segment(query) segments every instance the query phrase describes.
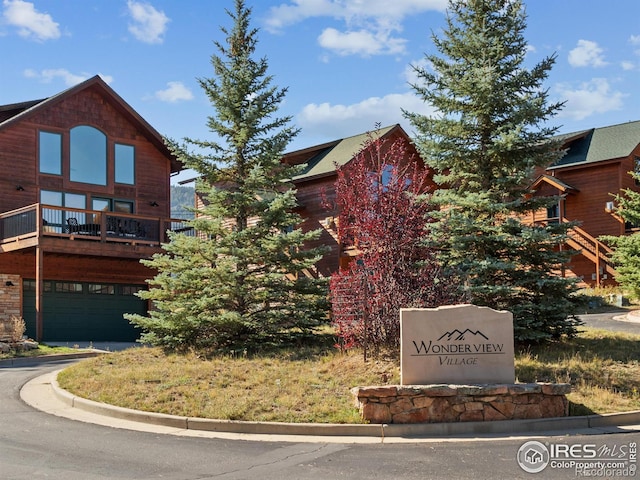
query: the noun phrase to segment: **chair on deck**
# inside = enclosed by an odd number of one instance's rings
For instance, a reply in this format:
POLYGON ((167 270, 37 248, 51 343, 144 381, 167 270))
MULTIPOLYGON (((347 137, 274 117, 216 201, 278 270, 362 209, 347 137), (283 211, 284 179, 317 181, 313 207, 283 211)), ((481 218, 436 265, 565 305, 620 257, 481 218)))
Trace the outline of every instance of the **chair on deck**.
POLYGON ((67 227, 67 233, 77 233, 79 230, 79 225, 77 220, 75 217, 71 217, 66 220, 68 226, 67 227))

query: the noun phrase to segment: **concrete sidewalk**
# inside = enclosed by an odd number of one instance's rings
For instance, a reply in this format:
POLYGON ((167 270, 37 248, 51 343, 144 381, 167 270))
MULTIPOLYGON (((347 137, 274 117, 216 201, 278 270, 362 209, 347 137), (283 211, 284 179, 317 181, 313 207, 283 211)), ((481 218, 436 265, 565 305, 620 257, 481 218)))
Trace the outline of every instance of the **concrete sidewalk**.
POLYGON ((59 370, 38 377, 25 384, 21 390, 21 398, 28 404, 41 411, 69 419, 118 428, 174 435, 261 441, 337 443, 401 443, 459 441, 492 441, 504 439, 575 435, 580 434, 608 434, 640 431, 640 411, 616 414, 529 420, 400 425, 291 424, 283 423, 226 421, 185 417, 138 411, 91 401, 73 395, 59 387, 56 380, 59 370))

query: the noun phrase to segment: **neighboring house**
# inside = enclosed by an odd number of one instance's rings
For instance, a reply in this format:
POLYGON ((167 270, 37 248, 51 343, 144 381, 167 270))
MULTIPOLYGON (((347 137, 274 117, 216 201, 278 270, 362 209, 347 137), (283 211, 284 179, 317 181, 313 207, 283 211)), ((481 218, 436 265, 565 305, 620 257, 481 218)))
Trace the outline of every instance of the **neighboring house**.
POLYGON ((559 195, 559 203, 545 212, 537 212, 533 219, 537 222, 579 221, 579 226, 572 231, 571 237, 567 243, 569 247, 581 252, 572 259, 570 266, 571 273, 583 279, 586 284, 593 286, 614 284, 615 271, 606 258, 610 250, 597 239, 603 235, 622 235, 634 232, 636 226, 626 225, 622 219, 614 213, 614 195, 627 188, 640 191, 640 187, 628 173, 640 169, 640 120, 623 124, 585 130, 560 136, 566 153, 559 161, 542 171, 533 184, 537 195, 559 195))
POLYGON ((0 182, 0 320, 11 315, 22 315, 26 322, 28 335, 39 340, 134 341, 140 334, 123 317, 123 313, 147 313, 148 304, 134 295, 155 274, 139 262, 161 251, 160 243, 167 241, 166 230, 182 228, 182 222, 170 219, 170 176, 182 167, 165 145, 161 136, 99 77, 94 77, 47 99, 0 106, 0 165, 5 173, 0 182), (22 292, 20 305, 6 303, 19 288, 22 292))
MULTIPOLYGON (((316 266, 315 271, 306 273, 313 276, 328 276, 337 271, 339 267, 347 264, 354 251, 340 245, 338 238, 338 212, 331 207, 335 199, 335 183, 337 179, 336 167, 344 165, 353 159, 371 139, 379 138, 384 145, 390 146, 397 141, 403 142, 405 148, 405 158, 420 158, 414 145, 400 125, 397 124, 369 132, 337 140, 284 154, 282 161, 291 165, 298 165, 303 170, 292 179, 297 192, 298 206, 297 210, 303 221, 300 227, 305 231, 321 229, 321 235, 315 242, 308 244, 310 248, 321 246, 327 247, 328 251, 316 266)), ((203 207, 203 199, 196 192, 196 208, 203 207)), ((180 182, 186 184, 193 182, 195 178, 180 182)))
POLYGON ((347 264, 356 250, 339 245, 337 227, 338 212, 326 208, 334 203, 335 197, 336 167, 345 165, 355 157, 371 139, 378 138, 382 141, 383 151, 397 141, 402 142, 405 148, 405 158, 396 160, 402 162, 412 158, 417 161, 421 161, 415 145, 400 125, 396 124, 375 131, 337 140, 286 154, 282 160, 290 165, 302 165, 302 172, 293 178, 299 204, 299 213, 303 219, 302 230, 322 229, 322 234, 316 243, 328 247, 329 251, 317 265, 317 274, 328 276, 347 264))
MULTIPOLYGON (((577 221, 580 225, 572 230, 567 246, 580 252, 572 258, 567 275, 575 275, 583 279, 585 284, 592 286, 614 284, 615 271, 607 259, 610 249, 597 239, 603 235, 623 235, 636 231, 637 226, 627 225, 614 212, 614 195, 627 188, 640 191, 640 187, 628 173, 633 170, 640 171, 640 121, 566 134, 559 137, 566 154, 555 164, 539 171, 534 186, 537 195, 559 196, 559 203, 546 211, 534 213, 532 220, 536 222, 563 221, 577 221)), ((304 229, 323 228, 322 234, 318 242, 329 247, 329 252, 318 265, 318 274, 329 275, 348 262, 349 251, 338 244, 336 221, 338 213, 326 210, 323 199, 331 203, 335 195, 336 166, 349 162, 365 143, 370 135, 363 134, 285 154, 284 161, 291 164, 304 165, 304 171, 293 180, 297 189, 304 229)), ((407 154, 420 158, 412 141, 398 124, 373 133, 389 140, 401 139, 407 146, 407 154)))

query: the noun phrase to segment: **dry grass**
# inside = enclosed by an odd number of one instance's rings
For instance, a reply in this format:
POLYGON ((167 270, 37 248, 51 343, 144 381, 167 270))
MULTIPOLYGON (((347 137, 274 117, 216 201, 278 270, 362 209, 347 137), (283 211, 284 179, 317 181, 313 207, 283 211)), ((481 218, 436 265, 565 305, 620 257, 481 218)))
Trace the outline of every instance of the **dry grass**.
POLYGON ((50 347, 41 343, 36 350, 17 350, 13 349, 6 353, 0 353, 0 360, 15 358, 34 357, 38 357, 52 355, 75 353, 81 352, 83 350, 66 347, 50 347))
POLYGON ((576 338, 541 347, 528 349, 520 352, 516 355, 516 368, 517 380, 523 382, 541 381, 566 382, 573 384, 573 391, 568 397, 571 403, 572 414, 579 415, 590 413, 607 413, 640 409, 640 336, 594 329, 584 328, 582 333, 576 338))
POLYGON ((193 354, 181 355, 166 355, 158 348, 137 348, 84 361, 62 372, 59 378, 61 386, 89 399, 137 409, 179 415, 236 420, 335 423, 360 423, 358 413, 353 407, 350 388, 357 385, 381 384, 384 378, 399 383, 399 367, 393 362, 374 361, 364 364, 361 355, 334 352, 310 355, 306 358, 293 358, 293 353, 251 358, 236 358, 222 357, 204 360, 193 354))
MULTIPOLYGON (((181 355, 165 354, 158 348, 136 348, 83 361, 61 373, 59 380, 62 387, 88 399, 141 410, 207 418, 260 421, 339 423, 362 423, 349 392, 352 386, 391 384, 399 384, 399 365, 393 361, 371 361, 364 363, 361 354, 355 352, 347 354, 320 348, 315 351, 302 350, 245 358, 220 357, 205 360, 193 354, 181 355)), ((520 382, 544 381, 572 383, 575 391, 569 395, 572 414, 603 413, 640 409, 640 351, 637 347, 640 336, 586 329, 578 338, 519 352, 516 356, 516 376, 520 382)))

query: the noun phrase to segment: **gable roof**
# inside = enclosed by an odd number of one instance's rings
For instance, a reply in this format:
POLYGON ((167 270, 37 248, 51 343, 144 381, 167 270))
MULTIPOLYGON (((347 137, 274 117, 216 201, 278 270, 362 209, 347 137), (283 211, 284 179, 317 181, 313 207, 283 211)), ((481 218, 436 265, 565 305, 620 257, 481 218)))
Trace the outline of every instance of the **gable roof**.
POLYGON ((337 166, 341 166, 349 162, 363 147, 369 139, 378 137, 383 138, 395 131, 399 131, 406 136, 400 125, 396 124, 373 131, 364 133, 289 153, 284 155, 283 162, 295 165, 303 165, 302 172, 292 178, 294 182, 306 181, 335 174, 337 166))
POLYGON ((37 100, 24 102, 6 105, 0 105, 0 124, 9 119, 21 113, 35 105, 45 100, 44 99, 37 100))
POLYGON ((538 188, 542 183, 546 183, 556 188, 561 192, 564 193, 576 191, 580 191, 578 189, 564 182, 556 177, 553 177, 549 175, 543 174, 538 177, 533 183, 531 187, 534 190, 538 188))
POLYGON ((183 167, 181 163, 169 149, 160 134, 111 88, 97 75, 68 89, 48 98, 0 106, 0 130, 6 127, 26 118, 43 109, 53 105, 81 91, 91 89, 95 90, 105 97, 116 110, 130 121, 140 132, 146 138, 171 161, 171 172, 179 172, 183 167))
POLYGON ((635 121, 622 124, 586 130, 563 135, 556 138, 563 141, 563 148, 567 149, 566 154, 557 162, 548 168, 552 169, 585 164, 589 164, 602 161, 628 157, 640 142, 640 121, 635 121))

